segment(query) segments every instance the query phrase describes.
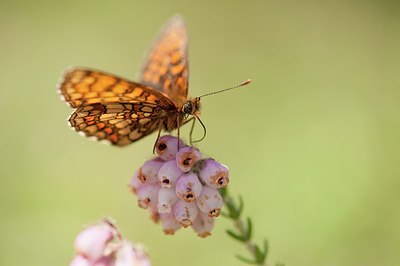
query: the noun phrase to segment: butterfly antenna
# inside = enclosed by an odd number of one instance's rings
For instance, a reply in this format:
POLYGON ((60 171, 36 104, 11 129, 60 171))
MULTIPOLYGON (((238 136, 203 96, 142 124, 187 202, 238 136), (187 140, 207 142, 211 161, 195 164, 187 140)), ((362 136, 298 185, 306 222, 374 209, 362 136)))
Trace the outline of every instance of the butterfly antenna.
POLYGON ((238 85, 228 88, 222 90, 209 93, 203 95, 197 98, 201 98, 207 96, 216 94, 224 92, 230 90, 240 87, 250 84, 253 81, 250 79, 248 79, 238 85))
POLYGON ((192 141, 192 143, 196 143, 201 141, 205 138, 207 133, 206 128, 202 121, 201 120, 198 115, 193 115, 197 118, 195 119, 198 119, 203 128, 203 135, 201 139, 194 141, 192 141))

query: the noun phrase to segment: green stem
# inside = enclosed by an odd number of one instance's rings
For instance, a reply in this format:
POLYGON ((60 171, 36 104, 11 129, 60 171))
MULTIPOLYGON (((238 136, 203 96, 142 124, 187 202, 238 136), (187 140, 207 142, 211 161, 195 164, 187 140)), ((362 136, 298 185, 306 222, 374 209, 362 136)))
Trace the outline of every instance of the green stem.
POLYGON ((227 218, 233 221, 236 230, 227 230, 228 235, 237 240, 245 245, 247 249, 251 256, 251 259, 247 258, 237 255, 237 258, 244 262, 251 264, 263 266, 266 265, 266 259, 268 252, 268 245, 266 239, 262 248, 259 247, 252 239, 252 222, 250 218, 244 219, 242 218, 243 208, 243 200, 239 197, 238 203, 231 197, 226 189, 221 189, 221 194, 223 198, 226 208, 229 212, 222 214, 227 218))

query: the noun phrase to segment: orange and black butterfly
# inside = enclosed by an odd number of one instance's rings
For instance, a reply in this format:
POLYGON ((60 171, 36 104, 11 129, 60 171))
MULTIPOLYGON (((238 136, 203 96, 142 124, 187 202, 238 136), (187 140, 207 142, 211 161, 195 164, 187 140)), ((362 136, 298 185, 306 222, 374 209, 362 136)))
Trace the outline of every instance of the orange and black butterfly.
MULTIPOLYGON (((76 110, 70 116, 69 123, 77 131, 82 132, 87 136, 93 136, 100 140, 107 140, 116 146, 124 146, 136 141, 159 129, 159 136, 162 129, 170 132, 177 128, 179 137, 179 127, 187 122, 190 115, 199 119, 200 97, 188 99, 188 36, 185 23, 180 16, 175 16, 166 24, 159 34, 146 57, 141 74, 141 83, 134 82, 111 74, 96 70, 84 68, 76 68, 66 71, 59 86, 59 91, 67 103, 76 110)), ((240 86, 250 83, 247 81, 239 85, 240 86)))

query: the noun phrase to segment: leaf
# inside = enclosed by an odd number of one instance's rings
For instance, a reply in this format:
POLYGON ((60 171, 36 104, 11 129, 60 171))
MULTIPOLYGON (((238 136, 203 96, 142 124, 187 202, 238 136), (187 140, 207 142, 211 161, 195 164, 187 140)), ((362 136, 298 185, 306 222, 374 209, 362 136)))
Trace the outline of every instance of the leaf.
POLYGON ((265 258, 263 253, 258 246, 255 246, 254 249, 254 254, 256 259, 258 263, 263 264, 265 258))
POLYGON ((252 237, 252 223, 251 218, 248 217, 247 220, 247 229, 246 236, 246 240, 250 240, 252 237))
POLYGON ((265 261, 268 253, 268 241, 266 240, 264 240, 263 252, 258 246, 255 246, 255 256, 258 262, 261 262, 259 263, 264 264, 265 261))
POLYGON ((237 218, 239 218, 242 213, 244 206, 244 204, 242 196, 237 197, 239 198, 239 207, 236 208, 237 218))
POLYGON ((264 253, 266 257, 269 251, 269 244, 267 239, 264 239, 264 253))
POLYGON ((246 263, 251 264, 258 265, 260 264, 256 261, 243 257, 239 255, 236 255, 236 258, 246 263))
POLYGON ((237 234, 230 230, 228 230, 226 231, 228 235, 229 235, 233 238, 241 242, 246 242, 246 239, 242 236, 237 235, 237 234))

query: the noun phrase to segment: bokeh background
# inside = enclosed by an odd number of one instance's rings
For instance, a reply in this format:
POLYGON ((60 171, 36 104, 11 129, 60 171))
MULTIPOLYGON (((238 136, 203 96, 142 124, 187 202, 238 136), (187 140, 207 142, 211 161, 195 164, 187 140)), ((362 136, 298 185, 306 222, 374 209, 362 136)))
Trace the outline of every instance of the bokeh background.
POLYGON ((235 84, 247 78, 255 80, 252 85, 227 93, 203 99, 203 120, 207 126, 208 136, 199 146, 203 152, 220 160, 230 167, 232 175, 230 187, 232 194, 242 195, 245 201, 245 215, 252 217, 255 225, 255 239, 259 242, 266 236, 270 242, 269 263, 283 262, 287 265, 397 265, 400 260, 400 51, 400 9, 398 1, 96 1, 0 0, 0 115, 1 119, 0 202, 0 265, 27 265, 31 266, 68 265, 73 253, 72 243, 80 228, 105 216, 113 216, 125 236, 148 246, 154 266, 171 265, 244 265, 233 257, 235 253, 246 255, 246 250, 223 232, 232 226, 228 220, 219 217, 212 238, 200 239, 189 229, 180 231, 173 237, 163 235, 160 226, 150 222, 145 211, 138 208, 135 197, 129 193, 126 184, 137 167, 152 155, 154 135, 123 149, 102 145, 79 136, 67 126, 66 119, 73 110, 60 100, 55 87, 64 69, 72 65, 92 67, 135 79, 143 54, 154 35, 170 16, 179 13, 186 17, 190 35, 190 94, 194 96, 235 84))

